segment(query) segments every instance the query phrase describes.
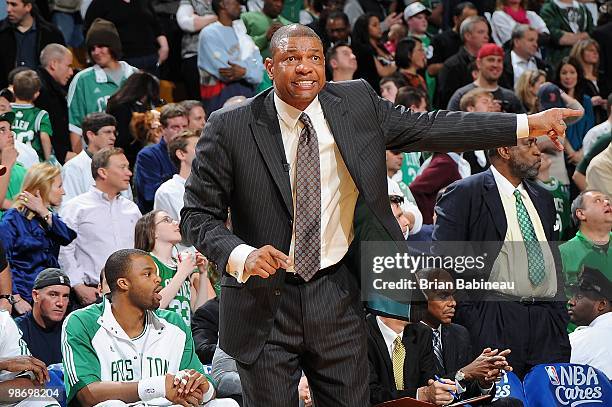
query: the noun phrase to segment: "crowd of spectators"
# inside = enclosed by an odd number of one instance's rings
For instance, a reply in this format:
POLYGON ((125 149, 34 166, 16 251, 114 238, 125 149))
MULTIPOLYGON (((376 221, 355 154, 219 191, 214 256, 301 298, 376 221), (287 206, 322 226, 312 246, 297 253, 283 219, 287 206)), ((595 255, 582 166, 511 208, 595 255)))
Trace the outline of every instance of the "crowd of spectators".
MULTIPOLYGON (((196 145, 208 117, 220 108, 230 109, 271 86, 274 73, 267 64, 272 36, 280 27, 298 22, 312 28, 322 40, 328 81, 363 80, 390 104, 426 114, 438 110, 477 112, 536 113, 553 107, 568 107, 584 114, 568 124, 562 153, 546 138, 530 139, 494 151, 386 151, 389 203, 407 241, 549 241, 539 249, 503 245, 490 281, 517 281, 517 289, 495 292, 492 298, 464 303, 451 292, 427 292, 428 311, 413 322, 372 314, 367 317, 371 400, 374 404, 406 395, 444 405, 451 390, 467 396, 495 393, 495 380, 485 369, 512 370, 521 378, 537 363, 567 362, 592 364, 612 378, 612 359, 604 348, 612 330, 612 68, 612 2, 563 0, 528 1, 372 0, 0 0, 0 336, 2 343, 0 357, 0 381, 37 389, 63 357, 67 399, 90 405, 116 397, 124 401, 151 400, 160 397, 183 402, 188 398, 218 406, 243 404, 236 361, 218 346, 220 279, 224 273, 184 239, 179 230, 183 197, 196 155, 196 145), (111 361, 99 356, 98 374, 91 361, 115 340, 133 339, 129 352, 149 355, 148 371, 133 372, 131 360, 111 361), (182 395, 176 391, 185 371, 191 372, 193 395, 182 395), (109 382, 139 382, 134 388, 114 388, 109 382), (163 339, 153 347, 145 339, 158 332, 163 339), (514 299, 527 297, 539 304, 530 307, 514 299), (33 372, 31 380, 15 374, 25 370, 33 372), (534 257, 542 266, 532 276, 534 257), (181 346, 168 345, 174 336, 181 346), (212 364, 209 376, 202 366, 212 364), (536 352, 527 342, 540 344, 536 352)), ((421 278, 454 281, 454 270, 423 270, 421 278)), ((301 404, 314 405, 305 376, 299 386, 301 404)))

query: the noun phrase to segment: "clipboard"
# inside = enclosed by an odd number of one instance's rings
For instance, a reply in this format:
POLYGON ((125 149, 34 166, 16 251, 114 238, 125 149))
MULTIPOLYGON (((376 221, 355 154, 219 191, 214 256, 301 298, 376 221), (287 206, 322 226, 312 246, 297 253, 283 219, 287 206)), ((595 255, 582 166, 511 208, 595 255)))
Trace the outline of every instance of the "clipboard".
POLYGON ((435 405, 428 402, 420 401, 410 397, 404 397, 398 399, 392 400, 375 405, 375 407, 435 407, 435 405))
POLYGON ((474 397, 464 400, 459 401, 446 406, 447 407, 451 407, 464 406, 464 405, 487 400, 491 398, 491 395, 487 394, 488 395, 483 395, 474 397))
MULTIPOLYGON (((378 404, 374 407, 431 407, 436 405, 431 403, 417 400, 413 398, 407 397, 402 398, 393 400, 378 404)), ((472 403, 483 401, 490 399, 492 395, 483 395, 464 400, 462 400, 445 406, 447 407, 457 407, 472 403)))

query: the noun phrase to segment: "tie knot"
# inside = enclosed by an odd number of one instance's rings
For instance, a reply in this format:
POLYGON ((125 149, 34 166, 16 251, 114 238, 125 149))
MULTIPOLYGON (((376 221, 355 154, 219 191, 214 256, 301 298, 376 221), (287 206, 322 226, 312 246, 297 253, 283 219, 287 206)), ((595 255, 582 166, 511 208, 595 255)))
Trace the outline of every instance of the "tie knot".
POLYGON ((437 329, 433 329, 432 332, 435 339, 439 339, 440 337, 440 333, 437 329))
POLYGON ((302 112, 299 118, 299 120, 303 123, 305 127, 310 128, 308 129, 312 128, 312 124, 311 120, 307 114, 303 112, 302 112))
POLYGON ((402 342, 402 337, 398 335, 395 339, 393 343, 395 348, 396 347, 402 345, 403 345, 402 342))
POLYGON ((515 189, 513 193, 513 194, 517 200, 520 200, 521 198, 521 192, 517 189, 515 189))

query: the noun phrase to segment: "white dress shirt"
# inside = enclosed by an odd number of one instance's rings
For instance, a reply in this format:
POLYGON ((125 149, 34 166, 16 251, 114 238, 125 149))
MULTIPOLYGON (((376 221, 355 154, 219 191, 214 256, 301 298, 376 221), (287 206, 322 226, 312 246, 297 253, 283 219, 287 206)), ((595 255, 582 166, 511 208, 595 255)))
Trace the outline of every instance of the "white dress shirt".
MULTIPOLYGON (((354 210, 358 195, 358 190, 346 167, 324 115, 320 102, 317 96, 304 111, 310 118, 317 135, 320 157, 321 190, 321 269, 334 265, 344 257, 353 238, 353 228, 354 210)), ((274 92, 274 102, 279 122, 286 160, 290 168, 290 178, 295 214, 295 181, 297 148, 299 136, 304 125, 298 120, 302 112, 282 100, 274 92)), ((250 276, 243 276, 245 263, 248 256, 255 248, 247 244, 240 244, 231 251, 226 270, 240 282, 246 282, 250 276)), ((529 132, 527 114, 517 114, 517 138, 529 137, 529 132)), ((294 265, 295 233, 294 227, 288 255, 294 265)), ((285 271, 295 272, 293 265, 285 271)))
POLYGON ((513 70, 514 78, 515 90, 518 80, 523 73, 528 70, 538 70, 538 68, 535 57, 532 57, 527 60, 521 57, 513 51, 511 51, 511 62, 513 70))
POLYGON ((377 315, 376 321, 385 342, 385 344, 391 360, 393 359, 394 341, 398 336, 403 339, 403 330, 399 333, 397 333, 386 325, 385 325, 381 319, 377 315))
POLYGON ((572 333, 569 336, 571 347, 571 355, 570 362, 580 364, 588 364, 602 371, 612 381, 612 354, 610 351, 610 339, 612 336, 612 311, 599 316, 591 322, 589 326, 583 326, 579 327, 572 333))
POLYGON ((184 205, 184 201, 185 185, 186 179, 178 174, 174 174, 173 177, 160 185, 155 194, 154 203, 154 210, 162 210, 164 211, 175 220, 180 220, 180 212, 184 205))
POLYGON ((506 217, 507 229, 504 244, 492 268, 489 281, 494 282, 514 282, 514 289, 498 290, 505 294, 521 297, 553 297, 557 290, 557 281, 555 263, 538 213, 522 183, 516 187, 501 174, 497 171, 495 167, 491 166, 491 171, 495 179, 506 217), (516 206, 516 199, 513 194, 516 189, 520 191, 522 200, 526 208, 534 228, 535 233, 540 245, 544 259, 546 274, 542 283, 536 287, 531 284, 528 274, 528 260, 526 248, 523 243, 523 238, 518 221, 516 206))
MULTIPOLYGON (((354 210, 358 195, 358 191, 341 156, 323 112, 319 101, 316 97, 304 111, 310 118, 317 135, 320 157, 321 193, 321 269, 334 265, 344 257, 353 238, 353 226, 354 210)), ((299 120, 301 111, 287 104, 274 93, 274 101, 278 115, 285 155, 290 167, 290 180, 295 211, 295 187, 296 161, 298 141, 303 125, 299 120)), ((247 257, 255 248, 247 245, 239 245, 230 255, 228 263, 230 272, 235 274, 238 281, 245 282, 249 277, 243 278, 244 263, 247 257)), ((295 228, 294 228, 288 255, 293 263, 295 246, 295 228)), ((286 272, 294 272, 294 266, 289 266, 286 272)))
MULTIPOLYGON (((80 153, 65 163, 62 169, 62 179, 65 192, 62 203, 62 206, 75 197, 89 191, 95 184, 92 172, 91 165, 92 159, 84 148, 80 153)), ((131 188, 121 192, 121 195, 132 201, 133 199, 131 188)))
POLYGON ((89 191, 74 198, 61 208, 60 213, 66 225, 77 233, 77 237, 70 245, 61 247, 59 257, 60 266, 70 278, 72 286, 79 284, 98 284, 101 270, 109 256, 119 249, 134 248, 134 235, 135 223, 140 219, 141 214, 136 204, 120 195, 111 199, 104 193, 95 187, 91 187, 89 191))

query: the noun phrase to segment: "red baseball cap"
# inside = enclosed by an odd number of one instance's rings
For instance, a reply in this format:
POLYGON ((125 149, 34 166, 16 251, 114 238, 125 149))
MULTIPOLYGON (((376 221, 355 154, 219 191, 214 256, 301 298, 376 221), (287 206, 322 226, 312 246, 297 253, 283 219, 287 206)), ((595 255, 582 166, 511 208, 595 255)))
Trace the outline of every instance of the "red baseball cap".
POLYGON ((499 46, 493 43, 487 43, 481 47, 476 58, 481 59, 492 55, 497 56, 504 57, 504 53, 503 49, 499 46))

